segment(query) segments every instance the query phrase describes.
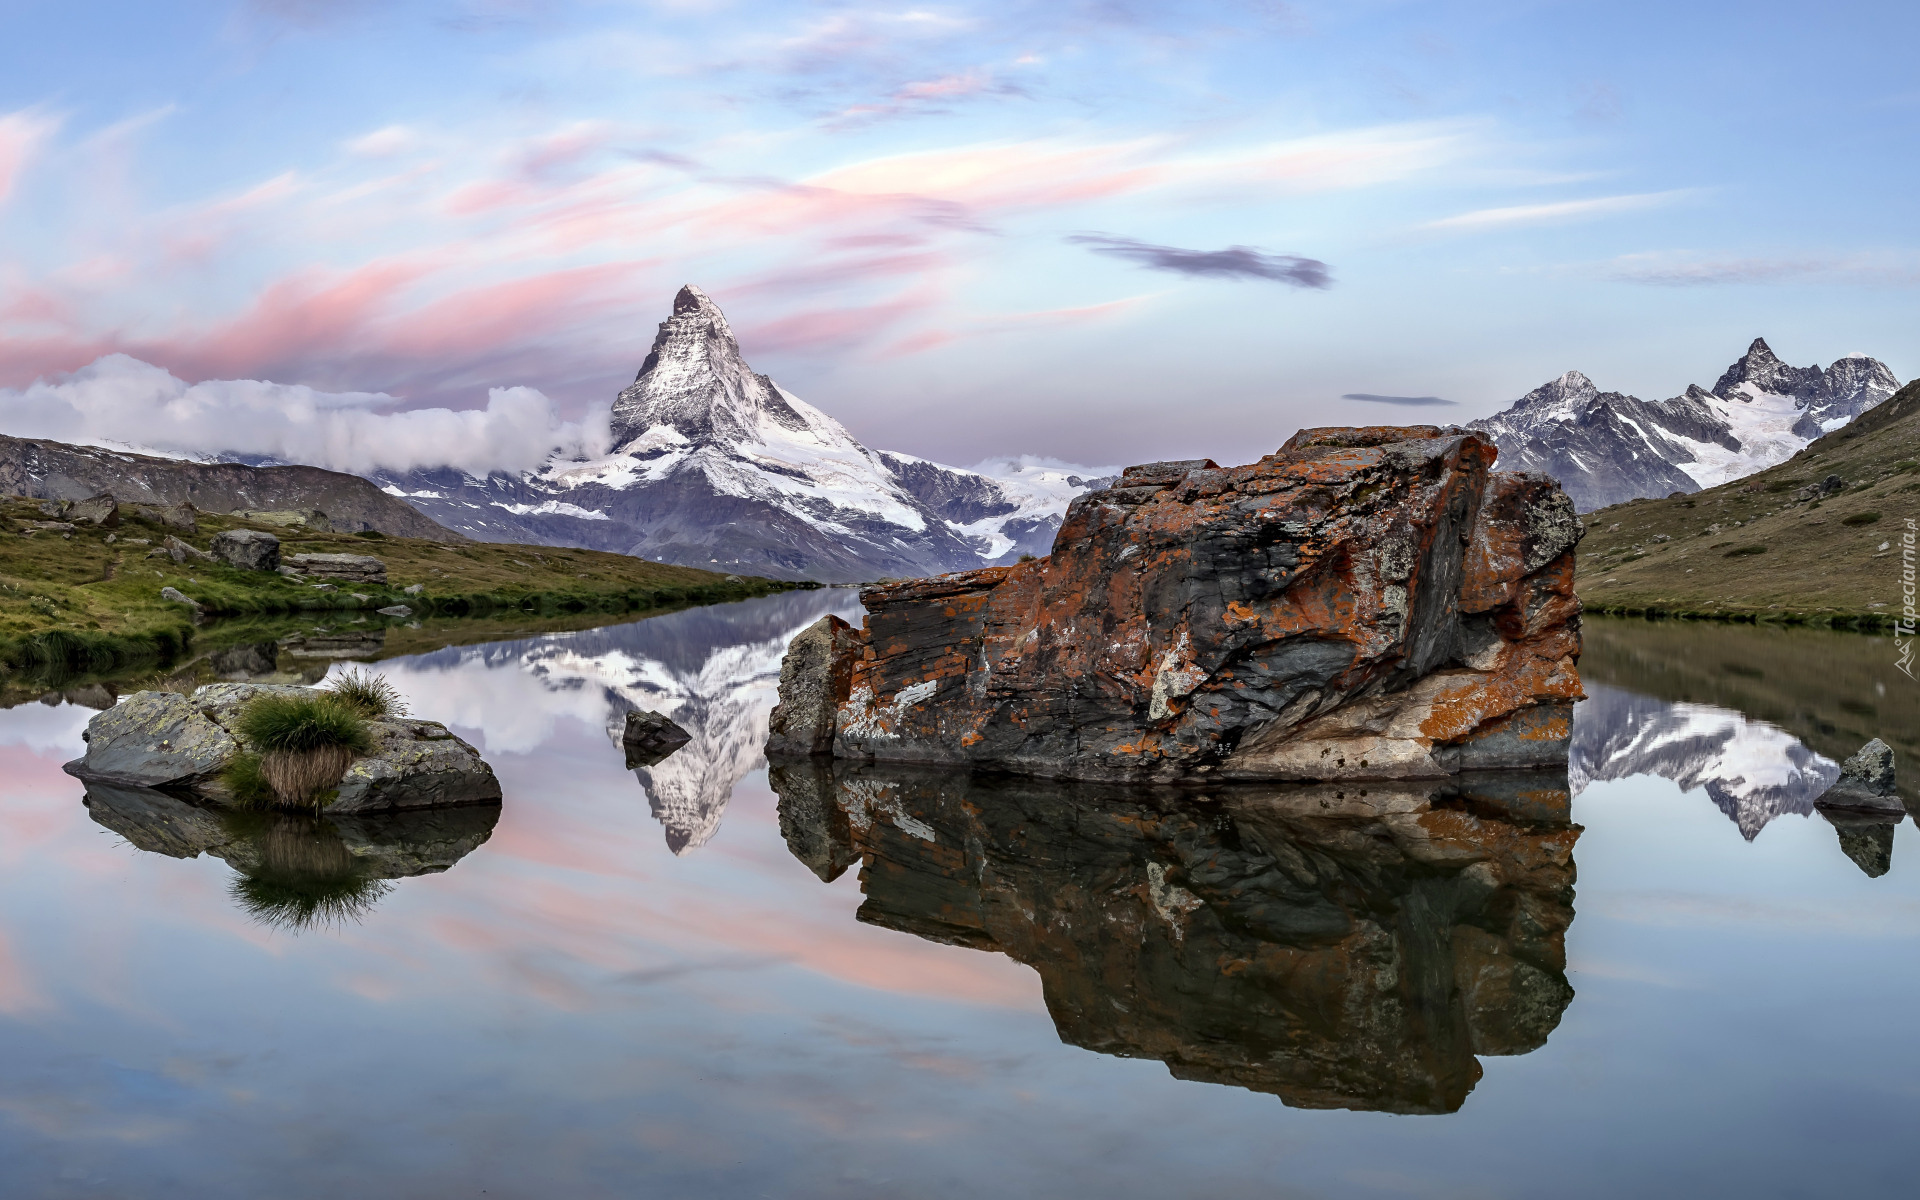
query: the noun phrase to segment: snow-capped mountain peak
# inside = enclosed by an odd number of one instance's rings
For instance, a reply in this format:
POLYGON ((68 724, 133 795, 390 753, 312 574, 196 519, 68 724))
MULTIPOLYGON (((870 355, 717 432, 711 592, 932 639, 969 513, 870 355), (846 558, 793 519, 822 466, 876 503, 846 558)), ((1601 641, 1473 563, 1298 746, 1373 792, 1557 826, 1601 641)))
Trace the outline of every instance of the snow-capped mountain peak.
POLYGON ((1107 471, 1017 459, 1004 479, 866 447, 839 422, 750 368, 721 309, 700 288, 681 287, 633 383, 620 392, 611 409, 612 451, 597 460, 553 460, 541 471, 476 480, 446 470, 378 480, 439 521, 476 538, 578 545, 704 568, 838 583, 960 570, 1047 552, 1070 499, 1103 483, 1107 471))

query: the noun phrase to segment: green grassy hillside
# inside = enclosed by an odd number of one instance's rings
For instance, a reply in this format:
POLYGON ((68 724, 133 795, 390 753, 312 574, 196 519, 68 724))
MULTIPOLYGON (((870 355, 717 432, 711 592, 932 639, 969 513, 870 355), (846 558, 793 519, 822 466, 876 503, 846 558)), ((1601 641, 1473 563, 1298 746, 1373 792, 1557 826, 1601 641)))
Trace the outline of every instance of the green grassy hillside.
POLYGON ((71 535, 31 526, 48 519, 35 500, 0 498, 0 667, 18 668, 53 662, 95 668, 175 657, 185 649, 197 627, 191 608, 162 598, 162 588, 173 587, 199 604, 202 618, 375 609, 403 603, 419 615, 467 615, 509 610, 604 613, 744 598, 794 586, 771 580, 730 576, 594 551, 472 542, 451 543, 371 534, 332 534, 267 526, 201 513, 196 531, 185 533, 123 514, 117 529, 78 523, 71 535), (281 539, 283 559, 302 553, 372 554, 386 562, 389 583, 384 587, 339 583, 334 591, 318 590, 312 582, 196 561, 147 556, 171 534, 204 551, 216 533, 231 528, 264 528, 281 539), (411 596, 402 591, 414 584, 423 590, 411 596))
POLYGON ((1578 554, 1578 591, 1589 611, 1803 622, 1872 628, 1888 624, 1901 605, 1901 539, 1908 519, 1920 520, 1920 380, 1847 426, 1816 441, 1788 462, 1731 483, 1685 497, 1634 501, 1585 515, 1587 533, 1578 554), (1831 491, 1817 492, 1830 477, 1838 477, 1831 491))

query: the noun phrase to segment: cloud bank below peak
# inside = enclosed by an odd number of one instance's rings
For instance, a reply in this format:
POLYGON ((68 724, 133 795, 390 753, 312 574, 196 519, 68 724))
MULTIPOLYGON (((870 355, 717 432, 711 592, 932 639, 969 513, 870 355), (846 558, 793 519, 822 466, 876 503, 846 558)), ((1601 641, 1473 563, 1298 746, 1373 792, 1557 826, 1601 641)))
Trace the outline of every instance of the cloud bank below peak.
POLYGON ((582 421, 564 421, 546 395, 529 387, 491 388, 485 408, 461 411, 443 408, 384 411, 399 401, 381 393, 319 391, 309 387, 254 380, 215 380, 190 385, 165 370, 126 355, 113 353, 69 374, 16 389, 0 389, 0 427, 13 436, 135 448, 191 456, 245 454, 359 474, 448 466, 482 476, 493 470, 536 470, 550 455, 603 454, 609 441, 608 411, 598 407, 582 421))

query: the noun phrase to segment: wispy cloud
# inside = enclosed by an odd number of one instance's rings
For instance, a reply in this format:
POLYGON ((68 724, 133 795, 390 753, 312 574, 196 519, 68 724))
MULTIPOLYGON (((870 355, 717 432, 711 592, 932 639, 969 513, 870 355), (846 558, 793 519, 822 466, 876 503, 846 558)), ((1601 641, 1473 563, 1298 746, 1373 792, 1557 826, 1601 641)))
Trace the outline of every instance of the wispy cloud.
POLYGON ((29 108, 0 116, 0 202, 4 202, 11 194, 28 160, 60 123, 55 119, 29 108))
POLYGON ((1406 396, 1358 393, 1344 393, 1341 399, 1409 407, 1457 406, 1458 402, 1434 396, 1406 396))
POLYGON ((1661 192, 1631 194, 1538 204, 1505 206, 1476 210, 1425 223, 1421 228, 1433 230, 1474 231, 1515 226, 1573 221, 1661 207, 1693 194, 1693 189, 1675 189, 1661 192))
POLYGON ((1147 268, 1197 277, 1265 280, 1314 289, 1327 289, 1333 284, 1326 262, 1295 255, 1269 254, 1247 246, 1230 246, 1222 250, 1207 251, 1152 244, 1110 235, 1084 234, 1068 236, 1067 242, 1089 246, 1093 253, 1119 258, 1147 268))
POLYGON ((1690 286, 1824 282, 1902 286, 1920 283, 1920 257, 1909 250, 1866 254, 1811 254, 1780 256, 1719 256, 1689 252, 1647 252, 1619 256, 1598 266, 1600 275, 1618 281, 1667 286, 1690 286))

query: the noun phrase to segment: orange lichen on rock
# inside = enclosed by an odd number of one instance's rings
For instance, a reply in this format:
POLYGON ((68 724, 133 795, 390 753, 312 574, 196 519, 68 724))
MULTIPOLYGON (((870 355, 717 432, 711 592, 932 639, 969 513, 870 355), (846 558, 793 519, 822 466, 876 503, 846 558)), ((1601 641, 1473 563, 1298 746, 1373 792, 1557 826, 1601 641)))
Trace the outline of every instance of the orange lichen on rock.
POLYGON ((1564 764, 1568 714, 1578 697, 1579 604, 1573 593, 1573 549, 1582 531, 1571 504, 1551 478, 1493 471, 1496 449, 1475 432, 1422 426, 1304 430, 1258 463, 1227 469, 1205 460, 1129 467, 1112 487, 1074 501, 1047 559, 865 589, 866 628, 809 642, 808 666, 791 685, 813 714, 827 691, 837 703, 827 754, 858 760, 941 763, 1056 777, 1127 780, 1415 778, 1473 769, 1564 764))

